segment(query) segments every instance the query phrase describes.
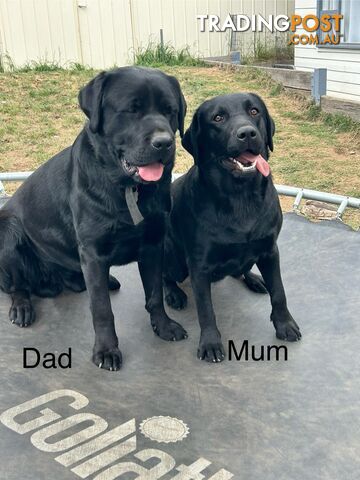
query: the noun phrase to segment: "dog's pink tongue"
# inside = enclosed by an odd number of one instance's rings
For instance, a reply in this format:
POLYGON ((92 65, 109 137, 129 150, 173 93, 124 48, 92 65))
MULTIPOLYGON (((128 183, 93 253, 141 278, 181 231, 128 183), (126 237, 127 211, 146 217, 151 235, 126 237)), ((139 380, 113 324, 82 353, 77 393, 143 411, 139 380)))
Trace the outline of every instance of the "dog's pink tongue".
POLYGON ((267 177, 270 173, 270 167, 268 163, 260 154, 258 155, 251 154, 250 152, 246 152, 241 155, 242 159, 243 158, 247 161, 253 163, 256 161, 256 167, 259 172, 264 176, 267 177))
POLYGON ((164 165, 160 163, 155 163, 141 167, 138 167, 138 172, 141 178, 146 181, 156 181, 160 179, 162 175, 164 167, 164 165))

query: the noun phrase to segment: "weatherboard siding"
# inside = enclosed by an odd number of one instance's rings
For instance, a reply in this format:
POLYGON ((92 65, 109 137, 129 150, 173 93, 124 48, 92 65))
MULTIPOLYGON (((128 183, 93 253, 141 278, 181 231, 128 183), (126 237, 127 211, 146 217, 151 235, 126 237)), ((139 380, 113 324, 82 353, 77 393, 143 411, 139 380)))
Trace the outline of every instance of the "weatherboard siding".
MULTIPOLYGON (((66 66, 72 63, 78 63, 100 69, 132 63, 134 50, 146 46, 151 42, 158 43, 160 38, 160 29, 163 29, 164 41, 170 43, 178 49, 188 46, 193 54, 208 57, 229 55, 231 32, 200 32, 200 24, 196 17, 200 14, 210 14, 219 15, 223 23, 228 14, 260 14, 264 15, 291 14, 294 8, 294 0, 56 0, 0 0, 0 53, 11 60, 17 67, 33 61, 54 61, 66 66)), ((255 34, 250 31, 240 35, 244 44, 253 44, 255 34)), ((262 42, 266 43, 272 34, 266 31, 257 34, 262 42)))
MULTIPOLYGON (((295 46, 295 59, 294 63, 296 69, 306 71, 312 71, 316 68, 327 68, 327 94, 328 96, 360 102, 360 44, 358 49, 339 49, 332 47, 318 47, 311 45, 305 46, 295 46)), ((316 0, 295 0, 295 13, 302 16, 310 14, 317 14, 316 6, 317 4, 316 0)), ((301 28, 297 30, 298 35, 306 32, 301 28)))

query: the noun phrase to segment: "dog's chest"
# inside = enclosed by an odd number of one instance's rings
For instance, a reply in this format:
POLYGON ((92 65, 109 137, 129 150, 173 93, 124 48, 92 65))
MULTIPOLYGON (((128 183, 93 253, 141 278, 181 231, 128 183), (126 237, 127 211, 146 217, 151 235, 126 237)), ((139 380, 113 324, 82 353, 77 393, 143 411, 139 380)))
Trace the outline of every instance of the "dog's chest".
POLYGON ((111 208, 97 215, 97 223, 91 222, 91 226, 86 233, 91 239, 91 243, 95 244, 98 257, 104 258, 112 265, 123 265, 138 260, 139 251, 145 247, 147 243, 155 244, 160 242, 164 236, 165 222, 165 218, 164 207, 152 191, 150 196, 147 191, 147 195, 140 195, 135 197, 136 207, 138 210, 140 218, 136 219, 132 218, 128 205, 124 202, 119 205, 115 204, 110 205, 111 208))
POLYGON ((120 221, 114 223, 105 231, 100 235, 96 242, 97 252, 100 257, 106 256, 112 265, 123 265, 138 260, 140 250, 144 251, 148 245, 150 246, 159 245, 163 239, 165 231, 165 214, 162 212, 156 212, 146 216, 138 225, 125 224, 120 221))
POLYGON ((217 281, 229 276, 239 276, 252 268, 262 254, 270 250, 273 244, 273 238, 267 237, 268 238, 254 239, 248 242, 226 243, 212 242, 204 253, 203 269, 205 273, 209 275, 213 281, 217 281))
POLYGON ((136 260, 141 239, 141 233, 139 228, 134 226, 124 226, 115 224, 109 225, 106 231, 99 233, 98 237, 95 242, 98 256, 102 258, 106 258, 112 265, 121 265, 129 263, 136 260))

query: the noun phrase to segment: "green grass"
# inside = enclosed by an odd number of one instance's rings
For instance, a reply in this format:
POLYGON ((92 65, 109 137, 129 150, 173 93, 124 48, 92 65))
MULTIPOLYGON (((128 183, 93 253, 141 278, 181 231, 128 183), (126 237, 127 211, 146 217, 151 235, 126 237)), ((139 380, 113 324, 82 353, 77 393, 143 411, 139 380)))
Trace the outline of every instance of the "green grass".
MULTIPOLYGON (((249 67, 240 71, 198 66, 167 66, 161 67, 164 71, 178 77, 188 104, 187 127, 196 108, 205 100, 214 96, 229 93, 251 91, 259 94, 266 102, 276 124, 274 143, 275 148, 270 160, 271 169, 276 183, 291 185, 353 196, 360 197, 360 125, 344 117, 325 114, 304 99, 288 93, 257 69, 249 67)), ((85 117, 78 106, 77 97, 79 89, 93 77, 96 72, 84 69, 56 69, 49 71, 35 69, 21 72, 0 73, 0 171, 33 170, 62 149, 71 144, 82 127, 85 117)), ((175 171, 184 173, 194 162, 189 154, 182 148, 178 139, 178 144, 175 171)), ((360 215, 349 210, 345 217, 347 222, 357 228, 360 224, 360 215)), ((284 208, 292 208, 289 200, 284 208)))
POLYGON ((30 71, 41 72, 50 72, 57 71, 65 69, 58 63, 54 61, 53 62, 43 61, 33 61, 23 65, 22 67, 18 68, 13 68, 12 70, 18 73, 25 73, 30 71))
POLYGON ((134 64, 137 65, 153 67, 166 66, 197 66, 204 65, 204 61, 199 58, 192 55, 187 47, 180 49, 176 49, 170 44, 152 43, 150 42, 147 47, 141 47, 134 52, 134 64))
POLYGON ((40 72, 70 71, 76 72, 79 71, 89 71, 93 72, 93 69, 76 62, 68 62, 62 66, 58 61, 45 59, 40 59, 35 61, 27 62, 21 66, 16 66, 9 55, 4 54, 1 56, 0 54, 0 73, 10 72, 15 73, 40 72))

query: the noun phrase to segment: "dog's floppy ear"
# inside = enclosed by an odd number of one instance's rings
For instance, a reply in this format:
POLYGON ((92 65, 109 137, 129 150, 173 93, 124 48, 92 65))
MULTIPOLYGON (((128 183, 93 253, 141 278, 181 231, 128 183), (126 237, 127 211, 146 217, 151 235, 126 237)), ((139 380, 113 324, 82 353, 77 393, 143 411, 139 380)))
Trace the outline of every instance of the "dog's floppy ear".
POLYGON ((178 100, 179 111, 178 116, 178 127, 180 134, 181 138, 183 138, 184 134, 184 121, 186 114, 187 109, 187 105, 178 80, 174 77, 169 75, 169 79, 176 93, 178 100))
POLYGON ((106 72, 101 72, 92 80, 80 90, 78 97, 79 103, 81 108, 89 119, 90 130, 94 133, 98 132, 100 127, 101 119, 101 107, 103 94, 104 84, 106 77, 106 72))
POLYGON ((199 129, 200 131, 199 122, 199 114, 197 109, 194 115, 192 121, 183 138, 182 139, 182 145, 194 158, 196 164, 199 152, 198 143, 199 129))
POLYGON ((266 121, 266 126, 267 144, 271 152, 272 150, 273 152, 273 137, 275 133, 275 125, 274 121, 270 115, 268 111, 267 107, 265 103, 259 95, 253 93, 250 95, 252 95, 258 99, 262 104, 264 109, 266 118, 265 123, 266 121))
POLYGON ((268 112, 266 108, 267 116, 267 130, 268 146, 271 151, 273 151, 273 137, 275 133, 275 124, 273 119, 268 112))
POLYGON ((187 109, 187 105, 184 96, 180 90, 180 96, 179 111, 178 118, 179 130, 181 138, 183 138, 184 134, 184 122, 186 114, 187 109))

